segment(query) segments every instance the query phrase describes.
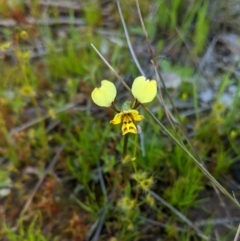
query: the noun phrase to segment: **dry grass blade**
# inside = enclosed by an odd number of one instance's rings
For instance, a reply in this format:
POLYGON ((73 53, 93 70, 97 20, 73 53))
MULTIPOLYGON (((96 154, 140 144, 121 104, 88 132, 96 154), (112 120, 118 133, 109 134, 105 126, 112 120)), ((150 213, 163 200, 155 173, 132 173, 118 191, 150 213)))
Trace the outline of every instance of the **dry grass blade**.
POLYGON ((102 55, 96 48, 92 43, 91 45, 96 52, 99 56, 109 68, 118 79, 129 92, 132 93, 130 88, 126 83, 121 77, 113 68, 102 55))
POLYGON ((230 221, 232 218, 230 214, 230 212, 227 205, 226 204, 224 200, 221 196, 221 194, 215 185, 213 185, 213 189, 214 187, 215 192, 217 195, 220 202, 220 204, 223 208, 223 209, 226 213, 227 216, 230 221))
POLYGON ((99 161, 97 162, 98 168, 98 174, 100 182, 101 190, 103 195, 106 196, 107 194, 107 192, 104 180, 101 169, 100 162, 99 161))
MULTIPOLYGON (((153 225, 165 228, 169 227, 168 226, 168 224, 163 224, 165 223, 160 222, 147 218, 141 216, 138 218, 144 222, 144 223, 148 223, 153 225)), ((186 229, 179 227, 175 227, 177 226, 173 227, 178 231, 182 232, 186 232, 186 229)))
POLYGON ((120 16, 124 30, 126 39, 128 44, 129 49, 131 53, 133 59, 138 69, 141 74, 141 75, 145 76, 145 74, 139 63, 132 46, 129 36, 125 22, 123 16, 121 8, 120 3, 121 2, 117 1, 117 5, 120 16))
POLYGON ((148 36, 143 20, 141 13, 141 12, 138 0, 135 0, 137 8, 138 14, 141 24, 144 34, 145 35, 148 46, 148 48, 152 57, 152 59, 154 62, 155 68, 156 67, 155 63, 156 64, 154 60, 154 56, 151 46, 148 36))
MULTIPOLYGON (((50 118, 50 116, 51 115, 47 114, 41 117, 37 118, 26 123, 12 129, 9 134, 10 136, 10 137, 15 134, 28 128, 45 120, 46 119, 50 118)), ((56 114, 60 113, 64 111, 66 111, 76 106, 76 104, 75 103, 71 103, 69 104, 68 104, 59 109, 54 112, 56 114)))
POLYGON ((107 211, 107 207, 104 207, 102 213, 101 212, 101 217, 99 219, 98 225, 96 231, 94 235, 90 240, 91 241, 98 241, 99 239, 99 235, 100 237, 101 231, 103 226, 107 211))
MULTIPOLYGON (((69 2, 65 1, 55 1, 57 2, 53 1, 45 0, 41 0, 37 2, 39 3, 39 5, 45 6, 49 6, 53 7, 62 8, 70 10, 70 9, 73 10, 78 11, 82 10, 82 8, 78 2, 74 1, 69 2)), ((28 0, 25 0, 26 4, 31 6, 32 1, 28 0)))
POLYGON ((149 191, 149 192, 152 196, 153 197, 160 202, 165 206, 171 210, 174 213, 181 219, 190 227, 196 232, 198 236, 205 240, 209 240, 209 237, 208 237, 202 233, 202 231, 198 228, 185 216, 171 205, 158 195, 154 192, 153 191, 149 191))
POLYGON ((236 235, 235 236, 234 241, 237 241, 240 235, 240 224, 239 224, 236 235))
MULTIPOLYGON (((84 21, 81 19, 73 19, 66 17, 57 18, 57 19, 52 18, 36 19, 32 18, 28 17, 30 18, 26 18, 26 24, 23 24, 23 28, 24 27, 30 24, 31 25, 47 25, 45 26, 54 25, 61 25, 68 24, 66 25, 72 24, 80 26, 82 26, 86 25, 84 21)), ((12 19, 0 19, 0 26, 5 27, 13 28, 17 26, 18 26, 18 22, 12 19)))
POLYGON ((231 219, 227 218, 221 218, 209 220, 202 220, 195 222, 194 223, 195 226, 199 227, 213 225, 223 225, 235 223, 239 223, 240 222, 240 218, 238 217, 232 217, 231 219))
POLYGON ((100 163, 98 160, 98 174, 100 182, 101 189, 102 193, 105 197, 106 198, 105 203, 107 205, 105 205, 100 213, 100 217, 96 220, 90 229, 87 235, 86 236, 86 240, 92 241, 96 241, 99 239, 106 215, 108 209, 107 200, 106 196, 107 194, 106 188, 102 173, 100 163))

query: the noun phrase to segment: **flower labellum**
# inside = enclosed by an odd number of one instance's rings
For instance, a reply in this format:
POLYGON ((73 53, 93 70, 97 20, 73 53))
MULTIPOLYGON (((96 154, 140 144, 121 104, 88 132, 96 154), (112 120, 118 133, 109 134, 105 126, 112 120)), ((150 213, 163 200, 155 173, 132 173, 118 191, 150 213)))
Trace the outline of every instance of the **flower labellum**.
POLYGON ((132 133, 137 134, 138 132, 135 124, 134 121, 140 121, 145 118, 143 117, 145 116, 138 114, 140 113, 136 110, 130 109, 131 110, 123 111, 115 115, 114 119, 109 122, 112 124, 118 124, 122 123, 122 135, 124 135, 128 133, 132 133))

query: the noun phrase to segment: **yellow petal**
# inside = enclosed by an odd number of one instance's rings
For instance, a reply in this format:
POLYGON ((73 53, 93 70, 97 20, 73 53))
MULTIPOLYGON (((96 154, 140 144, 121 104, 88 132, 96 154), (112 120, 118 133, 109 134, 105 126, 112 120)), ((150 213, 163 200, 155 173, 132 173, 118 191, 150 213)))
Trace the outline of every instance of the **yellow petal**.
POLYGON ((136 110, 134 109, 130 109, 126 111, 123 111, 124 115, 126 113, 130 113, 133 120, 136 121, 140 121, 144 119, 144 116, 139 114, 140 113, 136 110))
POLYGON ((155 97, 157 93, 157 84, 155 80, 147 80, 144 76, 140 76, 134 80, 132 87, 132 93, 135 98, 141 103, 147 103, 152 101, 155 97))
POLYGON ((139 114, 139 112, 135 109, 131 109, 123 111, 124 114, 128 113, 139 114))
POLYGON ((122 117, 123 113, 120 113, 115 115, 113 120, 110 121, 111 124, 120 124, 122 121, 122 117))
POLYGON ((144 119, 144 116, 142 115, 136 114, 132 114, 133 120, 136 121, 140 121, 144 119))
POLYGON ((99 88, 95 88, 92 93, 91 96, 94 103, 99 106, 104 107, 109 107, 114 100, 116 96, 117 91, 115 85, 111 82, 107 80, 102 80, 101 83, 101 87, 99 88))

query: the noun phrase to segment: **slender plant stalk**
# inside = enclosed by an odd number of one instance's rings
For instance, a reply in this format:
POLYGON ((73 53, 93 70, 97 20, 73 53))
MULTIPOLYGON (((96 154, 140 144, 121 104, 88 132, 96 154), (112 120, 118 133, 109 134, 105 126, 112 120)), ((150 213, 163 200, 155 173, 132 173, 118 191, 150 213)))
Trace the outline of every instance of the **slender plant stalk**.
POLYGON ((127 154, 127 150, 128 140, 129 134, 127 133, 124 137, 123 153, 123 158, 125 158, 127 154))
POLYGON ((130 87, 126 84, 126 83, 121 77, 113 68, 106 60, 102 55, 96 48, 92 43, 91 45, 96 52, 99 56, 110 69, 119 80, 128 91, 132 94, 130 87))
POLYGON ((237 241, 240 235, 240 224, 239 224, 236 235, 235 236, 234 241, 237 241))
MULTIPOLYGON (((123 163, 122 168, 122 181, 124 185, 126 184, 126 180, 128 180, 129 171, 129 167, 128 167, 127 163, 123 163)), ((127 152, 127 148, 129 136, 129 134, 126 134, 124 137, 123 152, 123 156, 122 158, 127 160, 128 159, 127 152)))
MULTIPOLYGON (((132 162, 133 167, 134 171, 137 176, 138 179, 138 174, 136 162, 137 147, 138 139, 138 135, 135 135, 134 148, 133 153, 133 157, 131 162, 132 162)), ((140 191, 139 188, 137 188, 135 194, 135 200, 138 200, 139 192, 140 191)))

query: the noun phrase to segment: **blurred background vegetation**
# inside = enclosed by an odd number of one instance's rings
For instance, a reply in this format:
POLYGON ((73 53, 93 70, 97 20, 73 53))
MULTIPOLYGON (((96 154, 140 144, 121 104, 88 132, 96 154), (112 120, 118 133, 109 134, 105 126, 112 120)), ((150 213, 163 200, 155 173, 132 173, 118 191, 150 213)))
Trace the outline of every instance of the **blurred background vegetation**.
MULTIPOLYGON (((101 240, 116 241, 139 240, 233 240, 240 218, 239 209, 217 190, 182 149, 177 145, 146 114, 141 126, 143 131, 137 145, 136 165, 143 178, 150 181, 154 195, 149 195, 148 190, 139 190, 131 174, 121 183, 121 171, 125 165, 133 172, 131 163, 121 164, 123 140, 119 127, 108 124, 113 116, 112 110, 100 108, 93 104, 90 97, 93 89, 99 86, 102 79, 108 79, 116 84, 118 91, 117 100, 118 104, 131 97, 93 49, 91 43, 98 49, 129 85, 140 74, 130 54, 116 2, 105 0, 71 1, 23 0, 0 0, 0 192, 0 239, 12 241, 65 240, 101 240)), ((240 58, 239 24, 240 8, 237 0, 157 0, 138 1, 158 68, 162 75, 169 93, 192 142, 202 159, 207 170, 237 199, 239 195, 240 169, 239 165, 239 94, 240 58)), ((135 53, 148 78, 155 78, 155 71, 151 63, 151 57, 138 15, 135 0, 120 2, 135 53)), ((149 107, 166 128, 171 127, 160 103, 156 99, 149 107)), ((134 138, 130 138, 129 148, 134 151, 134 138)), ((166 99, 166 105, 171 110, 171 104, 166 99)))

